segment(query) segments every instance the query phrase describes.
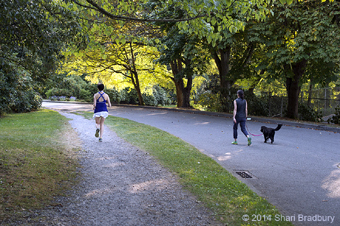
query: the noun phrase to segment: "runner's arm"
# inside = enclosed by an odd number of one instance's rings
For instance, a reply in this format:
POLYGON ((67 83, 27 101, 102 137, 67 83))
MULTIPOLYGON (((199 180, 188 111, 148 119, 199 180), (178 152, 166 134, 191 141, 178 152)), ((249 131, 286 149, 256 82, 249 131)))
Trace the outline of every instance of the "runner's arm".
POLYGON ((93 110, 95 110, 96 106, 96 93, 93 98, 93 110))
POLYGON ((111 107, 111 104, 109 96, 107 94, 107 96, 108 100, 107 98, 108 107, 111 107))
POLYGON ((233 120, 236 124, 236 117, 235 119, 237 111, 237 107, 236 100, 234 100, 234 107, 233 116, 233 120))

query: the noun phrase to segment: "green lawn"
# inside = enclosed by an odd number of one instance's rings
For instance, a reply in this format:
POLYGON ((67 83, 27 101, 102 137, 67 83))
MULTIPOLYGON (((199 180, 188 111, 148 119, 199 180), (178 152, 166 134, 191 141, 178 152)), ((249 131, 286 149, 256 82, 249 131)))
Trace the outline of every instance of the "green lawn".
POLYGON ((72 157, 73 152, 62 140, 66 131, 70 131, 70 126, 67 119, 56 112, 48 110, 40 110, 42 111, 20 114, 10 114, 0 119, 0 222, 4 219, 12 217, 20 217, 20 211, 35 208, 40 208, 49 205, 55 195, 59 195, 73 183, 77 164, 76 158, 72 157))

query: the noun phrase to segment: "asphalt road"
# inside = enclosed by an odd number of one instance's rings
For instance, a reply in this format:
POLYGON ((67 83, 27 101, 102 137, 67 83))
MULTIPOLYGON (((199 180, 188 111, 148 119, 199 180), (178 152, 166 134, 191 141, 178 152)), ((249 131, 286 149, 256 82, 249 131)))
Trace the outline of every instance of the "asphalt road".
MULTIPOLYGON (((246 139, 239 129, 238 145, 232 145, 232 119, 213 116, 144 108, 113 107, 108 110, 110 115, 122 117, 159 128, 176 136, 191 144, 212 158, 256 192, 278 208, 283 216, 272 216, 272 221, 277 221, 279 226, 281 220, 290 219, 294 225, 340 225, 340 143, 340 133, 290 126, 288 121, 276 134, 274 144, 265 144, 262 136, 253 137, 253 144, 248 147, 246 139), (246 171, 252 178, 244 179, 235 173, 239 171, 246 171)), ((62 110, 91 110, 91 105, 69 104, 45 102, 44 107, 62 110)), ((258 135, 261 126, 276 127, 277 124, 249 121, 247 125, 251 133, 258 135)), ((250 216, 250 220, 260 219, 250 216)))

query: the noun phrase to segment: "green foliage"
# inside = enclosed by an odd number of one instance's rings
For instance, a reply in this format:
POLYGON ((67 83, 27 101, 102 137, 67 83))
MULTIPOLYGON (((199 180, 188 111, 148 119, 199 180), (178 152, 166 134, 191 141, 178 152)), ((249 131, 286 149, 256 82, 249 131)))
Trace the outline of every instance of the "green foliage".
POLYGON ((167 93, 162 87, 158 86, 153 86, 151 95, 147 93, 143 93, 143 98, 146 105, 152 106, 156 106, 161 105, 161 106, 170 105, 171 103, 171 99, 169 98, 167 93))
POLYGON ((268 102, 264 99, 266 98, 259 97, 248 91, 244 91, 245 99, 247 100, 248 112, 249 115, 260 116, 269 116, 269 111, 267 103, 268 102))
POLYGON ((73 39, 79 30, 78 24, 72 17, 74 14, 69 11, 62 8, 53 0, 38 0, 32 1, 20 0, 14 1, 0 1, 0 77, 1 99, 0 114, 10 111, 21 112, 26 112, 36 109, 39 105, 39 98, 35 92, 42 92, 48 78, 58 66, 58 62, 62 58, 61 51, 66 45, 65 44, 73 39))
MULTIPOLYGON (((56 97, 62 96, 69 97, 74 96, 72 90, 66 89, 62 89, 54 88, 52 89, 51 89, 46 92, 46 96, 49 98, 51 98, 53 96, 58 96, 56 97)), ((78 95, 77 96, 78 98, 78 95)))
POLYGON ((119 92, 119 103, 124 104, 138 104, 138 100, 137 93, 135 89, 131 89, 127 87, 119 92))
POLYGON ((324 121, 322 119, 323 116, 321 111, 315 110, 309 106, 304 104, 299 104, 299 119, 302 120, 307 121, 320 122, 324 121))
POLYGON ((78 98, 81 99, 88 101, 86 102, 91 102, 92 98, 91 93, 89 90, 84 89, 80 89, 78 98))
POLYGON ((24 71, 22 67, 15 67, 17 66, 12 64, 8 64, 4 63, 0 68, 0 116, 7 112, 29 112, 37 109, 41 106, 42 100, 41 96, 37 92, 32 89, 32 80, 28 73, 24 71))
POLYGON ((340 5, 339 1, 295 1, 290 5, 283 5, 278 3, 272 6, 273 14, 269 16, 263 23, 256 23, 251 27, 258 35, 253 37, 262 45, 264 52, 262 56, 262 60, 258 67, 259 71, 267 71, 272 78, 284 78, 286 84, 287 92, 290 97, 287 112, 287 117, 297 118, 297 106, 299 92, 295 92, 301 89, 301 85, 309 80, 313 80, 313 83, 327 84, 332 81, 336 80, 339 73, 340 51, 340 31, 337 19, 339 13, 340 5))
POLYGON ((210 91, 205 91, 205 92, 200 95, 199 95, 197 104, 203 108, 205 110, 215 112, 221 112, 222 110, 222 108, 220 102, 220 94, 215 94, 210 91))
POLYGON ((120 103, 120 97, 119 93, 116 89, 112 88, 114 89, 105 89, 105 93, 108 94, 108 95, 110 99, 111 103, 120 103))
POLYGON ((330 118, 328 119, 328 123, 340 124, 340 106, 337 106, 335 109, 335 115, 334 115, 330 118))

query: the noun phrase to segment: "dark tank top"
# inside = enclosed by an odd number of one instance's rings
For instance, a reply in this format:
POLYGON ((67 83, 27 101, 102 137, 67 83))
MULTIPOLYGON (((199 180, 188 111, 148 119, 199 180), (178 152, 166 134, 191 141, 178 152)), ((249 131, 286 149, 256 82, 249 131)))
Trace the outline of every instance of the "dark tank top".
POLYGON ((237 98, 236 100, 237 106, 237 110, 236 117, 239 118, 246 118, 246 101, 245 99, 237 98))
POLYGON ((100 97, 97 99, 96 103, 96 107, 94 111, 94 113, 105 111, 109 111, 107 109, 106 102, 105 98, 102 96, 106 93, 102 93, 102 95, 99 91, 100 97), (105 101, 101 101, 100 103, 99 99, 101 98, 105 101))

